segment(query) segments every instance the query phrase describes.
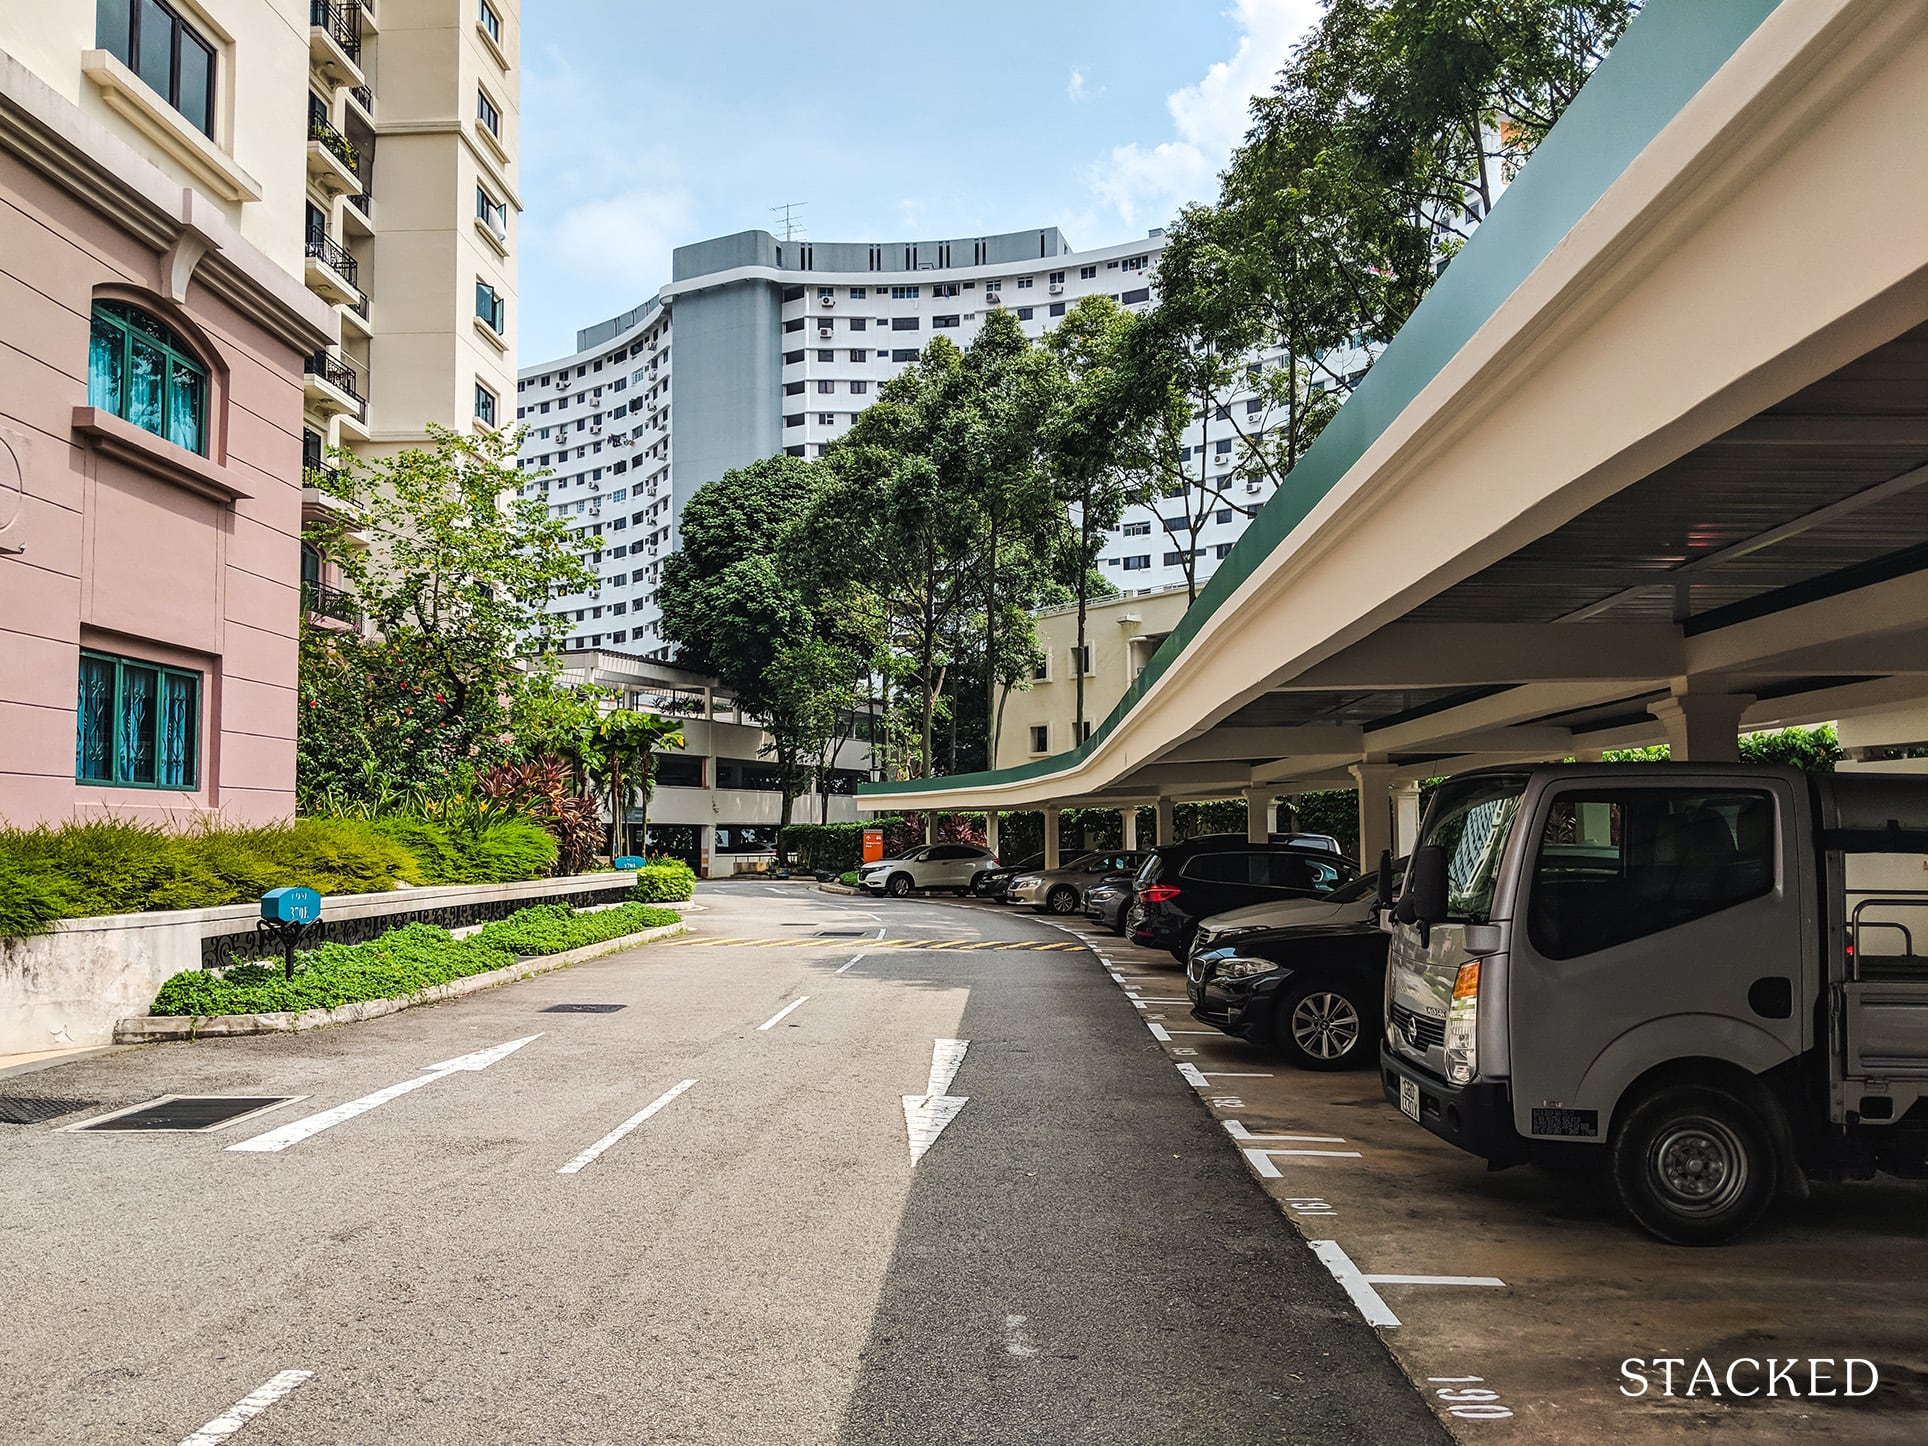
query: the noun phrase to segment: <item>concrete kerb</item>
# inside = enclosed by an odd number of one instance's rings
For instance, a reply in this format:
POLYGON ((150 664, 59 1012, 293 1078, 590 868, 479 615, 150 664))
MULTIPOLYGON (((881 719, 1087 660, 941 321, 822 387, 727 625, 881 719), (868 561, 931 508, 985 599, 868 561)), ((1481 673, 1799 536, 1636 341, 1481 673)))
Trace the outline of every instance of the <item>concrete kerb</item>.
POLYGON ((690 926, 680 921, 553 955, 528 957, 506 968, 454 980, 403 998, 363 1001, 327 1009, 201 1017, 175 1016, 141 1016, 118 1021, 114 1035, 117 1045, 303 1031, 381 1017, 422 1005, 446 1001, 686 932, 690 926))

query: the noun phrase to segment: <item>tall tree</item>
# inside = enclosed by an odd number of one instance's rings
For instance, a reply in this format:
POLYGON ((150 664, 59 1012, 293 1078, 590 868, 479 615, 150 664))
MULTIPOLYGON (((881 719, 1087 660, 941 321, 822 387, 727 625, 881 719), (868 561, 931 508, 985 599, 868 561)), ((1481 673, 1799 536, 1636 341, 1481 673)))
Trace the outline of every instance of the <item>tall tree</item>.
POLYGON ((640 800, 643 816, 639 832, 646 850, 648 801, 653 790, 655 754, 658 750, 681 749, 687 745, 679 723, 675 719, 623 709, 601 714, 586 731, 580 748, 590 777, 608 800, 611 818, 610 843, 612 859, 630 853, 629 807, 640 800))

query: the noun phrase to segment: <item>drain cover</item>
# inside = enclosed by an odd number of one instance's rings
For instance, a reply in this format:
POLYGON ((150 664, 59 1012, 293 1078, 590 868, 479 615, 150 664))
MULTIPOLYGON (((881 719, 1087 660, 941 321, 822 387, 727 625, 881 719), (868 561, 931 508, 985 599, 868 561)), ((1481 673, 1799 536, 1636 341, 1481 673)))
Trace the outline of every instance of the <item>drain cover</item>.
POLYGON ((0 1123, 18 1125, 34 1124, 97 1106, 99 1101, 38 1097, 0 1096, 0 1123))
POLYGON ((818 937, 861 937, 869 932, 863 929, 823 929, 816 932, 818 937))
POLYGON ((191 1131, 208 1130, 288 1102, 295 1097, 189 1097, 169 1096, 72 1127, 78 1131, 128 1132, 147 1131, 191 1131))
POLYGON ((613 1013, 626 1008, 626 1005, 609 1003, 565 1003, 546 1007, 541 1012, 597 1014, 613 1013))

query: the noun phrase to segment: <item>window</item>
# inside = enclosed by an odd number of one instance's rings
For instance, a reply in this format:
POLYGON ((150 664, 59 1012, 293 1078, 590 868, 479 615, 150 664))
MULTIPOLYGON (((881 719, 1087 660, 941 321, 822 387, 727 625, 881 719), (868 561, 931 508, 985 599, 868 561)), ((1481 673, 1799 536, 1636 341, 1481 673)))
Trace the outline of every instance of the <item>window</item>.
POLYGON ((1149 302, 1150 296, 1148 287, 1124 290, 1119 299, 1123 305, 1131 305, 1149 302))
POLYGON ((1033 286, 1035 278, 1032 276, 1025 276, 1017 279, 1015 285, 1017 289, 1028 289, 1033 286))
POLYGON ((862 395, 867 394, 868 386, 867 381, 861 380, 855 380, 850 383, 851 391, 853 395, 862 395))
POLYGON ((867 361, 868 353, 866 349, 858 348, 852 348, 849 353, 849 360, 853 363, 863 363, 867 361))
POLYGON ((1066 304, 1062 302, 1050 303, 1049 310, 1049 316, 1054 318, 1066 315, 1066 304))
POLYGON ((1033 681, 1046 681, 1050 680, 1049 657, 1048 652, 1043 652, 1037 655, 1033 665, 1032 675, 1033 681))
POLYGON ((1140 555, 1127 556, 1122 559, 1122 566, 1124 570, 1144 570, 1150 568, 1151 560, 1149 553, 1140 555))
POLYGON ((1093 265, 1080 266, 1079 275, 1081 280, 1091 280, 1096 278, 1097 274, 1097 267, 1093 265))
POLYGON ((167 5, 157 0, 97 0, 96 44, 109 51, 200 132, 213 135, 215 57, 213 47, 167 5))
POLYGON ((827 286, 820 286, 817 291, 819 300, 834 300, 835 293, 833 287, 827 286))
POLYGON ((867 330, 867 318, 859 317, 853 317, 848 319, 849 329, 852 331, 863 331, 867 330))
POLYGON ((832 426, 836 424, 836 414, 832 413, 818 413, 817 420, 819 425, 832 426))
POLYGON ((477 117, 492 135, 500 137, 500 113, 484 91, 477 90, 477 117))
POLYGON ((1152 524, 1147 520, 1124 523, 1121 531, 1124 536, 1145 536, 1150 534, 1152 524))
POLYGON ((1093 665, 1092 648, 1088 645, 1082 648, 1074 647, 1070 649, 1070 658, 1073 669, 1088 676, 1093 673, 1093 665))
POLYGON ((1092 735, 1094 723, 1088 719, 1081 722, 1079 732, 1080 741, 1088 741, 1092 735))
POLYGON ((80 654, 77 707, 76 781, 83 783, 192 790, 198 787, 200 673, 84 650, 80 654))
POLYGON ((835 358, 835 353, 833 349, 819 349, 817 353, 817 360, 821 362, 832 362, 835 358))
POLYGON ((819 380, 817 384, 817 390, 819 394, 834 394, 836 387, 834 380, 819 380))
POLYGON ((479 0, 479 22, 489 37, 499 45, 502 39, 500 18, 487 0, 479 0))
POLYGON ((1214 447, 1215 454, 1220 456, 1229 455, 1233 449, 1233 443, 1231 439, 1223 439, 1215 442, 1214 447))
POLYGON ((98 301, 93 306, 88 362, 88 405, 109 412, 199 455, 207 452, 208 371, 178 334, 144 311, 119 301, 98 301))
POLYGON ((1048 725, 1035 725, 1030 729, 1031 739, 1031 752, 1041 754, 1048 751, 1048 725))
POLYGON ((913 316, 891 318, 891 330, 896 331, 911 331, 919 329, 921 319, 913 316))
POLYGON ((497 401, 495 394, 480 383, 476 383, 474 391, 474 414, 476 419, 486 425, 491 426, 496 425, 497 401))
POLYGON ((1050 284, 1055 285, 1063 285, 1066 273, 1062 271, 1050 272, 1048 279, 1050 284))
POLYGON ((1669 929, 1767 894, 1775 883, 1775 819, 1773 799, 1767 793, 1701 789, 1600 787, 1559 794, 1550 804, 1541 831, 1528 908, 1528 935, 1535 952, 1551 960, 1572 959, 1669 929))
POLYGON ((506 203, 496 202, 479 184, 476 188, 476 216, 496 237, 506 239, 507 223, 506 203))
POLYGON ((1017 317, 1020 321, 1029 321, 1033 319, 1034 313, 1034 308, 1027 306, 1015 308, 1017 317))
POLYGON ((504 334, 506 322, 506 301, 491 284, 477 279, 475 291, 475 315, 499 335, 504 334))
POLYGON ((1215 510, 1213 520, 1218 523, 1223 524, 1232 522, 1234 514, 1233 510, 1229 508, 1215 510))
POLYGON ((854 286, 849 289, 849 297, 853 300, 866 299, 866 288, 862 286, 854 286))
POLYGON ((1227 543, 1221 543, 1215 545, 1213 549, 1213 556, 1218 559, 1222 559, 1229 555, 1232 550, 1233 544, 1227 543))
POLYGON ((959 326, 961 318, 958 314, 936 315, 932 318, 934 328, 955 328, 959 326))
POLYGON ((891 299, 917 299, 920 294, 920 287, 913 285, 906 286, 898 285, 891 288, 891 299))
POLYGON ((907 363, 916 360, 916 353, 914 349, 899 348, 891 351, 891 360, 896 363, 907 363))

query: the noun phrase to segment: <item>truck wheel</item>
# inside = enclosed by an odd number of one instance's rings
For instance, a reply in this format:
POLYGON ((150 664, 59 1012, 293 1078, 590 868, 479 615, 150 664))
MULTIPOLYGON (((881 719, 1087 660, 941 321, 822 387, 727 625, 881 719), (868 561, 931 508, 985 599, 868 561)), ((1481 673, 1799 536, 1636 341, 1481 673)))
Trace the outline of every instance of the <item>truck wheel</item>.
POLYGON ((1045 903, 1045 911, 1055 915, 1065 915, 1074 912, 1078 906, 1079 900, 1077 890, 1067 885, 1061 885, 1054 888, 1048 893, 1045 903))
POLYGON ((896 873, 891 876, 886 885, 886 892, 893 898, 903 898, 908 896, 912 889, 912 881, 910 875, 903 873, 896 873))
POLYGON ((1643 1229, 1665 1242, 1682 1245, 1711 1245, 1733 1240, 1757 1223, 1772 1203, 1776 1171, 1772 1134, 1755 1107, 1722 1087, 1701 1085, 1665 1087, 1637 1104, 1615 1131, 1610 1148, 1611 1173, 1622 1205, 1643 1229))
POLYGON ((1304 1070, 1329 1071, 1350 1068, 1363 1063, 1372 1052, 1366 1046, 1374 1032, 1369 1025, 1370 1008, 1335 985, 1312 980, 1285 991, 1279 1002, 1273 1028, 1273 1043, 1286 1060, 1304 1070))

